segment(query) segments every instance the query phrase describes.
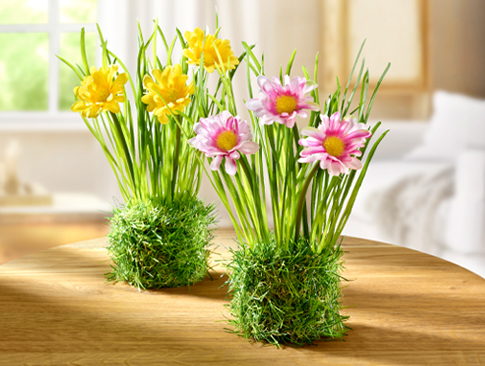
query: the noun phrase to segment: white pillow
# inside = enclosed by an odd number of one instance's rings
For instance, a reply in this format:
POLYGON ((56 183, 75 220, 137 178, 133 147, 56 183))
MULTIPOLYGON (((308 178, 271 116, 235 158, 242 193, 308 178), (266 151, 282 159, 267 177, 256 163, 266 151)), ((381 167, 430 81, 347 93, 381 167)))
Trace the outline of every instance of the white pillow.
POLYGON ((478 148, 485 149, 485 100, 476 99, 464 95, 451 93, 443 91, 436 91, 433 96, 433 114, 430 121, 430 126, 424 137, 424 143, 409 153, 405 158, 412 160, 430 160, 453 161, 460 152, 467 148, 478 148))

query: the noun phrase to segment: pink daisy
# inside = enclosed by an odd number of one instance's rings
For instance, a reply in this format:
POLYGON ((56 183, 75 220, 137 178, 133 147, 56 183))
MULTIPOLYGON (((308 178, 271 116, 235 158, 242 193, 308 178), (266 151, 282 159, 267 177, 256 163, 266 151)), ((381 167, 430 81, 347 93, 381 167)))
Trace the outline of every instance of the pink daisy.
POLYGON ((246 154, 253 154, 260 148, 257 143, 250 141, 253 137, 248 122, 241 120, 238 116, 234 117, 227 111, 223 111, 222 113, 208 118, 201 118, 199 122, 194 125, 194 131, 198 134, 187 142, 191 145, 204 153, 209 157, 213 157, 210 167, 213 170, 218 170, 223 159, 225 156, 225 170, 230 175, 235 175, 237 170, 236 160, 240 158, 239 152, 246 154))
POLYGON ((256 116, 261 118, 261 123, 270 125, 274 122, 287 125, 291 129, 295 123, 295 118, 297 115, 303 118, 307 118, 307 113, 304 109, 318 111, 319 107, 316 103, 312 102, 312 97, 304 95, 316 88, 317 84, 313 82, 297 76, 290 80, 289 76, 285 75, 284 79, 285 85, 282 86, 279 78, 274 76, 273 81, 264 76, 258 76, 257 81, 260 87, 259 98, 251 99, 246 103, 246 107, 254 112, 256 116))
POLYGON ((340 120, 340 113, 336 112, 330 118, 322 115, 322 122, 317 128, 309 127, 302 129, 301 134, 308 138, 299 140, 299 144, 307 147, 300 154, 299 162, 307 163, 319 160, 321 169, 328 169, 329 174, 333 176, 347 173, 349 169, 357 170, 362 168, 362 162, 355 157, 361 156, 360 148, 364 146, 366 138, 371 137, 371 132, 366 129, 366 125, 362 123, 357 123, 352 120, 340 120))

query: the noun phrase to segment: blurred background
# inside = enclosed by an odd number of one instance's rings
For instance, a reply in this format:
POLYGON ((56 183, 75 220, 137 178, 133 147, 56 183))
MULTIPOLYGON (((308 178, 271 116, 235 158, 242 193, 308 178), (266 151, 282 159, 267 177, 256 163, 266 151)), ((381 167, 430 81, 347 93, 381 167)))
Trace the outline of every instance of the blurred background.
MULTIPOLYGON (((267 75, 278 74, 280 65, 285 65, 294 49, 298 49, 293 75, 302 75, 301 65, 313 70, 317 51, 319 55, 318 81, 322 100, 335 90, 337 77, 344 85, 362 41, 367 39, 363 55, 370 72, 371 87, 375 85, 388 62, 393 64, 374 102, 371 125, 380 120, 391 131, 378 151, 345 233, 407 246, 449 259, 483 275, 485 266, 485 74, 485 2, 481 0, 252 0, 143 0, 0 0, 0 263, 47 247, 104 236, 108 230, 106 219, 113 205, 121 203, 115 178, 101 150, 79 116, 68 110, 75 99, 71 89, 78 83, 77 76, 57 59, 56 54, 80 64, 79 31, 84 26, 90 65, 99 65, 96 26, 99 22, 110 49, 132 70, 136 62, 137 46, 137 19, 144 34, 150 34, 155 17, 170 40, 175 34, 175 26, 183 32, 198 27, 215 31, 215 7, 218 11, 222 38, 229 39, 236 54, 243 52, 241 41, 256 45, 257 55, 264 51, 267 75)), ((237 98, 247 99, 244 76, 242 72, 236 83, 237 98)), ((218 201, 209 184, 204 184, 200 196, 208 201, 218 201)), ((220 207, 220 227, 231 226, 227 213, 220 207)))

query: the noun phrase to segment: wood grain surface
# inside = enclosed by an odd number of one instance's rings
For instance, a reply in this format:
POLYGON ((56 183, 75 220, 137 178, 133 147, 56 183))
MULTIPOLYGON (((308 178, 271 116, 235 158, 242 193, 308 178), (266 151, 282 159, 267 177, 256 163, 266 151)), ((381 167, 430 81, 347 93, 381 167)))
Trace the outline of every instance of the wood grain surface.
MULTIPOLYGON (((0 265, 0 365, 260 365, 485 365, 485 280, 467 270, 435 257, 405 248, 360 239, 346 238, 344 244, 346 269, 343 274, 349 281, 344 284, 345 313, 351 317, 346 324, 352 328, 343 341, 317 342, 317 346, 279 349, 248 341, 225 331, 226 287, 221 287, 227 278, 219 265, 212 274, 213 280, 208 278, 192 287, 145 291, 141 292, 125 284, 107 284, 103 275, 109 270, 110 261, 104 248, 105 238, 49 249, 0 265)), ((226 247, 232 244, 233 231, 220 229, 214 243, 219 244, 217 252, 227 255, 226 247)))

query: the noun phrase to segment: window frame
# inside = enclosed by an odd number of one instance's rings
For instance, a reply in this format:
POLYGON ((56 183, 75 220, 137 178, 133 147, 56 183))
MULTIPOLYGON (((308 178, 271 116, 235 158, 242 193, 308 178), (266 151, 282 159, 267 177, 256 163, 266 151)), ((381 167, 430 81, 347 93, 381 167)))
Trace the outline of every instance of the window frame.
MULTIPOLYGON (((80 33, 81 28, 85 28, 86 32, 97 32, 96 23, 60 23, 60 7, 59 0, 48 0, 48 19, 47 23, 5 24, 0 24, 0 33, 47 33, 49 41, 48 70, 48 107, 46 111, 0 111, 0 130, 25 129, 43 130, 58 129, 76 130, 85 127, 83 122, 79 115, 68 111, 59 111, 60 61, 56 56, 60 51, 61 33, 80 33)), ((97 6, 99 11, 99 0, 97 6)))

